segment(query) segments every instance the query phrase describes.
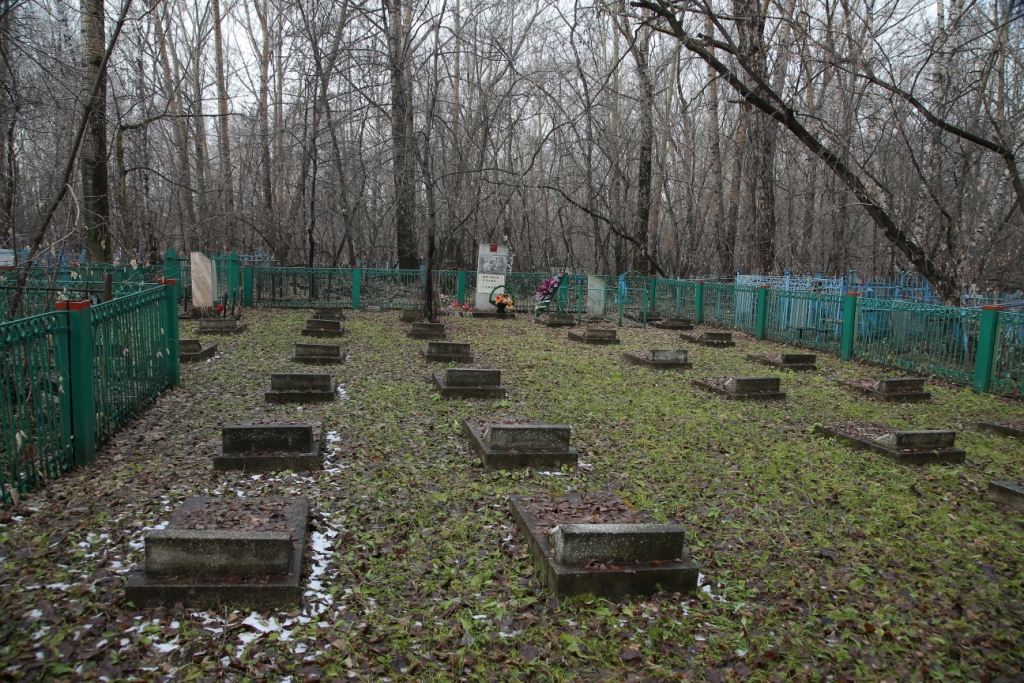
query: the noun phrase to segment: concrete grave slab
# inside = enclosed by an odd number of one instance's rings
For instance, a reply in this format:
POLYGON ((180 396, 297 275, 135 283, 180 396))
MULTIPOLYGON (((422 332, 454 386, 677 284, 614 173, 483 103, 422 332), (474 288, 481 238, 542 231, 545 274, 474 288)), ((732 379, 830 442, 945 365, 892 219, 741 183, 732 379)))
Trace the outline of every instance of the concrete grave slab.
POLYGON ((182 363, 190 363, 201 362, 211 358, 217 353, 217 344, 202 345, 198 339, 179 339, 179 361, 182 363))
POLYGON ((569 445, 571 430, 567 425, 544 425, 535 420, 523 419, 492 420, 470 418, 462 421, 463 432, 468 438, 473 449, 481 458, 484 468, 488 470, 508 470, 530 468, 538 470, 558 470, 564 466, 577 466, 579 453, 569 445))
POLYGON ((988 421, 983 421, 976 424, 979 431, 992 433, 1014 438, 1024 439, 1024 423, 1011 423, 988 421))
POLYGON ((201 318, 198 323, 197 331, 199 334, 220 335, 224 335, 241 334, 247 330, 247 323, 231 318, 201 318))
POLYGON ((991 481, 988 488, 989 499, 994 502, 998 503, 1019 511, 1024 511, 1024 481, 991 481))
POLYGON ((683 531, 673 525, 621 524, 595 524, 561 525, 555 535, 561 545, 560 552, 553 548, 545 522, 534 515, 522 496, 512 496, 510 500, 513 516, 545 581, 553 593, 570 596, 590 594, 613 599, 629 595, 648 596, 660 591, 687 593, 696 593, 699 569, 696 564, 679 560, 683 550, 683 531), (597 558, 575 561, 587 554, 588 548, 596 554, 638 558, 631 561, 602 561, 597 558), (647 531, 626 529, 625 527, 647 527, 647 531), (600 531, 595 527, 614 527, 600 531), (561 554, 564 559, 560 560, 555 553, 561 554), (652 538, 660 534, 659 541, 652 538))
POLYGON ((314 308, 312 318, 314 319, 333 320, 342 321, 346 319, 343 307, 337 306, 339 307, 320 307, 314 308))
POLYGON ((444 398, 478 398, 485 399, 504 398, 507 394, 506 386, 501 385, 501 370, 473 368, 448 368, 446 371, 433 373, 433 380, 435 387, 444 398))
POLYGON ((587 327, 582 334, 570 331, 567 336, 570 340, 593 345, 616 345, 621 342, 617 337, 617 330, 613 328, 601 328, 587 327))
POLYGON ((403 323, 413 323, 423 321, 423 313, 421 309, 403 309, 400 313, 399 320, 403 323))
POLYGON ((793 371, 812 371, 817 370, 815 354, 780 353, 782 354, 748 354, 746 359, 756 363, 780 369, 785 369, 793 371))
POLYGON ((292 359, 295 362, 310 364, 341 364, 345 362, 345 352, 341 349, 340 345, 320 344, 311 344, 295 343, 292 359))
POLYGON ((450 362, 471 363, 475 360, 471 350, 471 344, 467 343, 431 341, 427 345, 426 349, 422 354, 427 361, 438 362, 450 362))
POLYGON ((696 379, 691 382, 697 388, 724 396, 733 400, 782 400, 786 398, 786 394, 780 390, 779 377, 733 377, 731 378, 710 378, 696 379))
POLYGON ((266 611, 298 607, 302 598, 301 580, 303 556, 309 519, 309 504, 306 498, 257 498, 235 499, 194 496, 186 499, 176 512, 165 530, 148 532, 146 539, 146 561, 128 573, 125 598, 139 608, 172 607, 180 602, 185 608, 214 609, 229 605, 248 610, 266 611), (256 511, 274 507, 274 529, 226 528, 218 523, 216 514, 210 515, 209 528, 197 529, 190 519, 192 515, 223 512, 233 505, 256 511))
POLYGON ((336 384, 333 376, 329 374, 309 373, 272 373, 271 378, 271 389, 265 392, 265 400, 269 403, 289 403, 296 402, 301 403, 335 401, 336 384))
POLYGON ((343 336, 345 332, 345 324, 340 320, 322 319, 314 318, 312 319, 307 319, 305 327, 300 331, 303 336, 334 338, 343 336))
POLYGON ((641 366, 656 370, 687 370, 692 369, 692 364, 688 358, 688 353, 684 350, 652 350, 644 355, 625 352, 621 355, 627 363, 641 366))
POLYGON ((964 450, 953 445, 955 436, 954 432, 934 430, 913 432, 894 430, 886 428, 872 428, 880 433, 856 431, 845 425, 831 425, 815 429, 817 433, 828 438, 834 438, 844 444, 858 450, 871 450, 887 456, 903 464, 916 465, 941 464, 959 464, 964 462, 966 454, 964 450), (947 446, 925 446, 921 444, 950 444, 947 446))
POLYGON ((222 445, 213 459, 213 468, 218 471, 239 470, 259 472, 291 470, 295 472, 320 470, 321 441, 316 437, 312 424, 257 424, 247 423, 239 425, 226 426, 222 428, 222 445))
POLYGON ((410 338, 419 339, 432 339, 443 340, 447 338, 446 329, 444 323, 414 322, 407 334, 410 338))
POLYGON ((576 324, 576 317, 568 313, 550 312, 541 317, 535 317, 533 323, 552 328, 569 327, 574 327, 576 324))
POLYGON ((689 342, 704 346, 721 348, 728 347, 734 347, 735 343, 732 338, 732 332, 710 331, 705 331, 699 335, 681 334, 680 338, 689 342))
POLYGON ((694 328, 692 320, 688 318, 666 318, 652 323, 653 326, 660 329, 686 331, 694 328))
POLYGON ((863 394, 872 399, 887 402, 915 403, 929 400, 932 395, 924 390, 925 378, 886 378, 881 380, 849 380, 841 383, 851 389, 863 394))

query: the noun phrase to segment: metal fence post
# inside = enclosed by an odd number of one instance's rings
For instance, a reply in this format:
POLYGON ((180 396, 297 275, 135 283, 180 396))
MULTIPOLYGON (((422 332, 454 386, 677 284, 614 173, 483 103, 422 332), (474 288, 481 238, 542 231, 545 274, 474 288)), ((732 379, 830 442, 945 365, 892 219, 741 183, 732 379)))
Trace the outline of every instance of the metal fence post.
POLYGON ((856 338, 857 320, 860 294, 856 292, 846 292, 844 297, 842 322, 841 331, 841 344, 840 348, 841 360, 846 361, 850 361, 853 357, 854 347, 856 338))
POLYGON ((696 281, 694 290, 695 294, 694 317, 694 324, 697 325, 703 324, 704 320, 704 281, 696 281))
POLYGON ((231 299, 234 301, 241 286, 240 259, 237 250, 233 250, 229 256, 229 286, 231 299))
MULTIPOLYGON (((656 308, 657 298, 657 289, 658 277, 650 277, 648 304, 647 311, 654 312, 656 308)), ((646 323, 646 314, 644 323, 646 323)))
POLYGON ((995 356, 995 352, 998 341, 998 330, 1000 314, 1003 306, 982 306, 976 353, 975 369, 972 387, 975 392, 988 392, 990 385, 995 356))
POLYGON ((162 316, 161 325, 165 339, 166 367, 169 386, 176 387, 180 385, 180 352, 177 307, 177 281, 172 279, 161 279, 157 283, 164 285, 165 289, 162 307, 162 316))
POLYGON ((90 301, 57 302, 56 309, 67 311, 69 327, 68 341, 69 383, 68 393, 70 397, 72 442, 74 461, 76 465, 85 465, 95 461, 96 445, 96 420, 94 386, 94 342, 90 301))
POLYGON ((352 307, 355 311, 360 309, 361 290, 361 267, 356 267, 352 269, 352 307))
POLYGON ((253 289, 254 273, 252 265, 246 265, 243 269, 243 307, 252 307, 253 303, 253 289))
POLYGON ((166 252, 164 260, 164 277, 180 281, 180 275, 181 271, 180 258, 177 252, 172 248, 166 252))
POLYGON ((755 339, 762 340, 766 338, 768 300, 767 300, 769 287, 765 286, 758 287, 756 306, 755 329, 755 339))
POLYGON ((467 271, 463 268, 458 269, 457 282, 457 302, 460 306, 465 304, 467 279, 467 271))

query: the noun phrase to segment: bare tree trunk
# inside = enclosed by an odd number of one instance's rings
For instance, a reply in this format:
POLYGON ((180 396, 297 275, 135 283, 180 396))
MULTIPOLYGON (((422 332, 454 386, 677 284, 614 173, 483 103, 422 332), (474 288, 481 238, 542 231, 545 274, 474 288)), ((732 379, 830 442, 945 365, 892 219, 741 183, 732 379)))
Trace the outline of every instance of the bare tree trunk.
POLYGON ((402 0, 388 0, 384 5, 387 11, 391 102, 391 114, 396 238, 399 269, 416 269, 419 265, 415 227, 415 158, 411 146, 414 142, 412 125, 413 111, 411 84, 410 24, 409 8, 404 6, 402 0))
MULTIPOLYGON (((713 234, 715 239, 720 267, 724 274, 732 271, 732 246, 727 237, 725 228, 724 177, 721 150, 721 129, 719 107, 718 76, 712 67, 707 66, 708 88, 708 103, 710 134, 711 178, 712 205, 711 210, 711 221, 713 234)), ((710 18, 705 19, 705 33, 714 41, 714 25, 710 18)))
POLYGON ((214 39, 215 37, 215 64, 218 99, 219 121, 219 143, 221 182, 221 190, 223 194, 227 228, 226 240, 232 244, 235 239, 235 206, 233 188, 230 138, 229 131, 228 95, 226 86, 225 65, 220 0, 212 0, 214 39))
POLYGON ((623 4, 622 11, 623 16, 617 17, 617 28, 627 42, 628 49, 634 60, 640 88, 639 102, 640 134, 636 209, 634 215, 632 232, 640 247, 634 252, 632 268, 646 275, 650 272, 649 245, 649 231, 651 207, 654 130, 653 116, 654 98, 654 90, 649 67, 650 32, 648 27, 640 24, 635 33, 631 29, 623 4))
POLYGON ((87 100, 91 100, 92 109, 82 146, 80 163, 82 180, 82 210, 88 259, 97 262, 112 262, 107 154, 107 112, 106 105, 107 93, 105 68, 102 64, 105 50, 104 0, 82 0, 82 30, 83 52, 82 59, 84 88, 87 100), (99 88, 94 90, 94 85, 98 80, 99 88))
POLYGON ((739 219, 739 201, 743 172, 743 152, 746 142, 747 121, 749 114, 745 106, 738 112, 737 130, 733 147, 733 169, 730 184, 728 217, 726 221, 720 260, 722 271, 719 276, 731 278, 734 274, 736 266, 735 251, 739 219))
POLYGON ((15 99, 15 65, 11 59, 11 26, 14 19, 15 5, 14 0, 4 0, 0 5, 0 248, 15 249, 15 221, 14 216, 16 151, 15 142, 17 115, 17 105, 15 99))

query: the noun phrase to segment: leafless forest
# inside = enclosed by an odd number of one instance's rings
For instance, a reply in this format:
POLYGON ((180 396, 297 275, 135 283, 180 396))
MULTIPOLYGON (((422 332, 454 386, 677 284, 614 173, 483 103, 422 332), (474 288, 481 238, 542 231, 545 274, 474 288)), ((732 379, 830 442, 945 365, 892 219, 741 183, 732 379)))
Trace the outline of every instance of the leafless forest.
POLYGON ((476 241, 508 240, 515 270, 641 271, 677 277, 743 272, 857 272, 883 276, 916 267, 946 296, 965 282, 1006 289, 1024 285, 1024 187, 1015 156, 1024 137, 1024 6, 1006 0, 694 0, 621 0, 604 4, 478 0, 129 0, 3 0, 0 28, 2 160, 0 168, 1 247, 35 250, 88 247, 90 260, 202 247, 269 252, 284 265, 420 265, 434 242, 436 267, 473 267, 476 241))

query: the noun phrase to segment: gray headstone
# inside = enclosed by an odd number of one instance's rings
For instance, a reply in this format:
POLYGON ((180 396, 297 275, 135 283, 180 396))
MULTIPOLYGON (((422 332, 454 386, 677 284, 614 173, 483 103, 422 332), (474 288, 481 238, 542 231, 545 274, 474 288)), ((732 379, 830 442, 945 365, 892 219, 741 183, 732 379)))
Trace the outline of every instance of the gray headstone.
POLYGON ((271 378, 271 389, 275 391, 330 391, 332 375, 317 373, 272 373, 271 378))
POLYGON ((953 448, 955 440, 955 432, 947 430, 921 430, 917 431, 895 431, 877 438, 876 443, 898 450, 924 450, 953 448))
POLYGON ((591 339, 615 339, 617 331, 615 329, 595 328, 587 328, 584 333, 584 337, 591 339))
POLYGON ((212 307, 217 296, 215 266, 209 258, 200 252, 192 252, 190 256, 191 268, 192 302, 195 307, 212 307))
POLYGON ((459 355, 469 355, 471 352, 471 344, 467 343, 450 342, 430 341, 427 345, 427 349, 426 353, 429 355, 446 355, 450 356, 459 355))
POLYGON ((732 341, 732 332, 709 331, 705 331, 702 336, 703 339, 709 341, 732 341))
POLYGON ((816 354, 811 354, 782 353, 784 354, 780 354, 780 359, 783 364, 812 364, 816 363, 816 354))
POLYGON ((314 330, 341 331, 345 328, 340 320, 314 318, 306 320, 306 328, 314 330))
POLYGON ((649 353, 649 360, 656 362, 687 362, 687 351, 683 350, 651 350, 649 353))
POLYGON ((199 353, 202 349, 201 343, 196 339, 179 339, 179 351, 187 353, 199 353))
POLYGON ((493 450, 545 451, 558 452, 568 450, 570 446, 571 428, 566 425, 490 425, 482 437, 493 450))
POLYGON ((411 324, 411 331, 415 333, 432 334, 445 334, 445 325, 442 323, 437 323, 417 322, 411 324))
POLYGON ((748 393, 773 392, 778 392, 780 388, 780 379, 777 377, 732 377, 726 383, 725 388, 727 392, 743 394, 748 393))
POLYGON ((289 571, 293 549, 291 535, 286 532, 251 532, 227 530, 178 530, 167 529, 150 531, 145 537, 145 568, 147 574, 169 576, 242 576, 282 574, 289 571))
POLYGON ((590 561, 605 562, 643 562, 670 561, 681 557, 685 541, 685 535, 681 526, 669 524, 563 524, 552 529, 547 536, 557 561, 566 564, 582 564, 590 561))
POLYGON ((874 390, 884 393, 903 393, 920 392, 924 390, 925 378, 886 378, 876 382, 874 386, 874 390))
POLYGON ((445 370, 444 381, 445 384, 452 387, 467 387, 500 386, 501 382, 501 370, 470 368, 450 368, 445 370))
POLYGON ((313 430, 311 425, 269 424, 265 425, 232 425, 222 427, 222 450, 225 454, 244 453, 262 453, 279 451, 307 453, 313 451, 313 430))
POLYGON ((341 354, 341 345, 312 344, 294 343, 295 358, 340 358, 341 354))

